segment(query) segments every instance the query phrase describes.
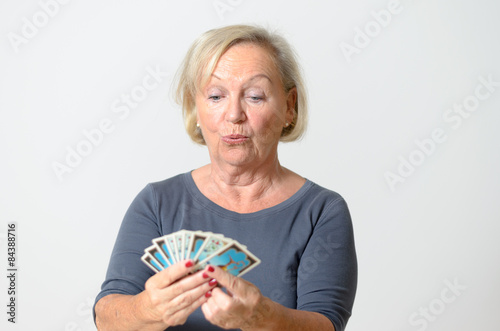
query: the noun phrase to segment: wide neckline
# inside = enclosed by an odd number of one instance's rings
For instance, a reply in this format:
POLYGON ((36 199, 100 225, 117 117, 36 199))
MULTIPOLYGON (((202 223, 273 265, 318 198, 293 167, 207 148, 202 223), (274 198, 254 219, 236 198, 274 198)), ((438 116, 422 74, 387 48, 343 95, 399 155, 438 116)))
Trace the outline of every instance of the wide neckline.
POLYGON ((205 208, 218 215, 218 216, 237 221, 252 220, 277 213, 289 207, 303 197, 308 190, 315 184, 307 179, 303 185, 290 197, 274 206, 250 213, 240 213, 226 209, 206 197, 200 190, 196 184, 192 176, 192 171, 191 171, 184 174, 183 178, 187 189, 195 201, 196 201, 205 208))

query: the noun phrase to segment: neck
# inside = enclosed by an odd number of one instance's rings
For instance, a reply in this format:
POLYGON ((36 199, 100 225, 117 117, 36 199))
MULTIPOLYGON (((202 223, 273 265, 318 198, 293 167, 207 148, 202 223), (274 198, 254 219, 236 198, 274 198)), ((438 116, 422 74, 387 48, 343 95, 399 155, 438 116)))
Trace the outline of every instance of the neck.
POLYGON ((284 178, 285 170, 281 166, 276 155, 272 160, 257 167, 236 166, 228 164, 220 164, 213 162, 209 165, 208 174, 210 183, 215 193, 220 194, 230 200, 235 200, 241 203, 250 203, 266 196, 272 189, 273 185, 278 184, 284 178))

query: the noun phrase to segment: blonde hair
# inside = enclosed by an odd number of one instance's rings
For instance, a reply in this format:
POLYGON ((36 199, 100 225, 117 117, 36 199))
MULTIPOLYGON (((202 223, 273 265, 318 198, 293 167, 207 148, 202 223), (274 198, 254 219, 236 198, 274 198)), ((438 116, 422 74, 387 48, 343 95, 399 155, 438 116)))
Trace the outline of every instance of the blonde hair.
POLYGON ((290 45, 282 36, 270 32, 262 27, 246 25, 232 25, 216 29, 210 30, 201 35, 190 47, 176 76, 176 83, 175 100, 182 108, 186 131, 194 142, 204 145, 205 141, 197 125, 197 113, 195 99, 199 89, 207 83, 222 55, 232 46, 242 43, 251 43, 262 47, 268 51, 280 74, 285 93, 296 87, 297 97, 294 108, 294 116, 290 126, 283 128, 280 141, 287 142, 298 140, 304 134, 307 124, 307 100, 306 91, 295 53, 290 45))

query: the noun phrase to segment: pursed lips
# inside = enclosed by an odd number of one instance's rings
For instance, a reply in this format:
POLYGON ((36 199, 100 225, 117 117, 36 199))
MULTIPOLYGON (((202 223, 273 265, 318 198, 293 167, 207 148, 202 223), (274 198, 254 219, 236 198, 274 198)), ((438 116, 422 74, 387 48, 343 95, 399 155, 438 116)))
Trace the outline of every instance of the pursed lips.
POLYGON ((222 139, 225 143, 230 144, 239 144, 244 142, 248 140, 249 138, 246 136, 238 134, 229 134, 231 135, 226 135, 222 137, 222 139))

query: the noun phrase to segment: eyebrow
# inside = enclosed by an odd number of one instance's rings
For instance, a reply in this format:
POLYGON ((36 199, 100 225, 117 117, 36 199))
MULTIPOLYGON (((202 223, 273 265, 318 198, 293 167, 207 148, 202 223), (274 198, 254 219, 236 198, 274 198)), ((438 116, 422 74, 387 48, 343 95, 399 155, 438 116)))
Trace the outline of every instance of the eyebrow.
MULTIPOLYGON (((259 78, 265 78, 271 82, 272 84, 272 80, 266 75, 262 73, 261 74, 257 74, 253 76, 248 80, 251 81, 252 81, 259 78)), ((213 77, 219 80, 223 80, 221 78, 216 75, 212 73, 212 77, 213 77)))

